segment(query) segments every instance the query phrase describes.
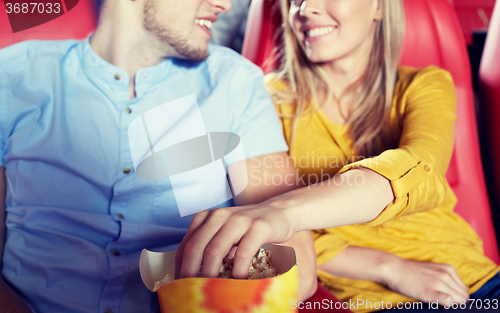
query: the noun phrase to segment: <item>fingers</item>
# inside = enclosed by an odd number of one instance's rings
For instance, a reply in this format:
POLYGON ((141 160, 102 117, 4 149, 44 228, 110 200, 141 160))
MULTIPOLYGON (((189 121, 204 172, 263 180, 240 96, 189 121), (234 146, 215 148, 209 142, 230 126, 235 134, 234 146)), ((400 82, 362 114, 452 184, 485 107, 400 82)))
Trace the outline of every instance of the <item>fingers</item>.
POLYGON ((452 307, 453 303, 463 303, 463 301, 467 301, 467 299, 457 299, 445 292, 441 292, 435 291, 431 297, 431 301, 436 301, 437 299, 439 306, 443 306, 447 309, 452 307))
POLYGON ((449 273, 451 277, 459 287, 462 290, 466 292, 468 296, 468 288, 458 274, 454 267, 450 265, 446 265, 446 269, 448 273, 449 273))
POLYGON ((449 266, 450 265, 437 264, 439 273, 438 271, 435 276, 438 280, 432 287, 433 292, 429 295, 431 301, 438 300, 439 305, 445 306, 449 306, 454 302, 459 303, 463 300, 469 299, 468 288, 464 285, 462 281, 457 282, 455 277, 453 277, 452 272, 456 273, 453 267, 449 266))
POLYGON ((213 238, 207 246, 203 258, 202 277, 218 277, 223 259, 228 255, 233 246, 238 243, 243 235, 244 235, 247 228, 243 225, 232 223, 224 225, 213 238))
POLYGON ((233 278, 238 279, 244 279, 247 277, 250 266, 252 262, 253 258, 256 253, 265 242, 266 234, 266 228, 260 223, 254 223, 247 233, 243 237, 240 242, 237 250, 235 254, 233 269, 232 274, 233 278))
POLYGON ((177 250, 175 257, 175 279, 178 279, 180 274, 184 251, 185 245, 189 242, 191 238, 194 234, 203 224, 208 217, 211 211, 202 211, 195 214, 188 230, 177 250))
POLYGON ((228 257, 232 259, 234 259, 236 251, 237 251, 237 246, 233 246, 230 250, 228 254, 228 257))
POLYGON ((452 297, 449 293, 436 291, 433 293, 432 294, 430 300, 433 301, 437 300, 439 305, 443 306, 449 304, 451 304, 453 300, 453 295, 452 297))
MULTIPOLYGON (((211 214, 206 218, 204 223, 199 227, 186 244, 183 252, 181 270, 179 276, 180 278, 195 277, 198 275, 203 258, 204 251, 212 239, 218 232, 221 227, 225 224, 230 212, 226 209, 218 209, 211 212, 211 214)), ((215 251, 211 253, 219 254, 223 251, 215 251)), ((232 245, 223 252, 227 253, 232 245)), ((222 257, 219 261, 219 267, 222 261, 222 257)), ((213 269, 212 263, 209 263, 213 269)))
MULTIPOLYGON (((463 299, 468 299, 469 297, 468 289, 467 287, 460 278, 453 267, 450 265, 440 265, 440 280, 447 286, 444 288, 448 288, 447 292, 453 301, 455 300, 459 301, 463 299)), ((440 290, 444 292, 446 290, 440 290)))
MULTIPOLYGON (((176 254, 176 278, 197 277, 202 263, 201 273, 202 277, 218 277, 222 262, 228 253, 234 255, 234 265, 232 274, 234 278, 246 278, 254 255, 265 242, 285 242, 288 237, 281 235, 289 233, 286 223, 273 223, 274 219, 280 222, 281 218, 270 218, 268 213, 263 217, 256 214, 247 208, 242 207, 235 212, 235 208, 223 208, 196 214, 191 225, 176 254), (276 231, 284 226, 286 231, 280 232, 276 231), (234 246, 238 246, 237 251, 234 246)), ((264 214, 260 210, 258 214, 264 214)))

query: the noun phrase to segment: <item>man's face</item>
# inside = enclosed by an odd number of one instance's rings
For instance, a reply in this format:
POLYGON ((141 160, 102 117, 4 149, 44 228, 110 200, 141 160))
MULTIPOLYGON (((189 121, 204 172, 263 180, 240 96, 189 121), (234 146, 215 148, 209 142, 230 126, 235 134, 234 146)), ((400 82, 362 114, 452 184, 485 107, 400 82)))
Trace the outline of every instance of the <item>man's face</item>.
POLYGON ((229 11, 231 8, 231 0, 145 0, 144 11, 144 18, 143 22, 145 31, 153 35, 154 39, 159 41, 161 49, 165 48, 165 53, 169 56, 178 57, 194 61, 201 61, 206 59, 209 53, 208 48, 208 43, 211 37, 210 30, 213 22, 217 21, 217 14, 229 11))

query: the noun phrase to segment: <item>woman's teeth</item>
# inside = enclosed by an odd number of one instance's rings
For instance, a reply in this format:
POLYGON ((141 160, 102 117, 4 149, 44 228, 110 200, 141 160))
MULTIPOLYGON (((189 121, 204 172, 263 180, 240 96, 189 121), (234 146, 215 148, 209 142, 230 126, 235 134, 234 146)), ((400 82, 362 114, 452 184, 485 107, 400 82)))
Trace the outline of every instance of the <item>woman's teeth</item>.
POLYGON ((195 23, 201 26, 204 26, 208 28, 209 29, 213 28, 212 27, 213 22, 209 20, 201 19, 195 19, 195 23))
POLYGON ((306 36, 311 38, 323 35, 330 33, 334 31, 335 27, 328 26, 330 27, 320 27, 312 29, 306 32, 306 36))

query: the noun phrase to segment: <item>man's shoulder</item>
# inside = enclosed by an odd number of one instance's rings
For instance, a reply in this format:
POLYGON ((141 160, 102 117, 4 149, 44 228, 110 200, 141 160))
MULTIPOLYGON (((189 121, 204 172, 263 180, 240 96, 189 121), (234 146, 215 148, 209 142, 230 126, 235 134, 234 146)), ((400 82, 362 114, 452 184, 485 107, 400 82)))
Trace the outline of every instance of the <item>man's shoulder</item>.
POLYGON ((209 44, 210 54, 206 61, 209 67, 214 71, 222 73, 227 73, 227 69, 231 69, 231 73, 239 70, 243 70, 249 72, 249 74, 253 72, 262 74, 262 70, 257 66, 247 59, 238 53, 231 49, 226 47, 215 45, 209 44))
POLYGON ((20 64, 26 64, 30 63, 29 61, 39 58, 61 60, 72 47, 80 43, 82 41, 72 40, 42 41, 43 40, 28 40, 8 46, 0 50, 0 69, 7 70, 14 68, 18 68, 20 64))

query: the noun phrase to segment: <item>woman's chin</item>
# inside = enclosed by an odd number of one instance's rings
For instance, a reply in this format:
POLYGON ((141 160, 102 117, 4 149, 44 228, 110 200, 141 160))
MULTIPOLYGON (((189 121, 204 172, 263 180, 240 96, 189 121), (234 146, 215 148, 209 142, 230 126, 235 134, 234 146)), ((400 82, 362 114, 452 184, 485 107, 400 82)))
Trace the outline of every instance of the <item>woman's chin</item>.
POLYGON ((306 53, 307 58, 309 61, 309 62, 317 64, 327 63, 332 61, 334 60, 330 57, 325 56, 320 54, 314 53, 308 52, 310 53, 306 53))

